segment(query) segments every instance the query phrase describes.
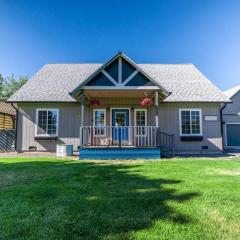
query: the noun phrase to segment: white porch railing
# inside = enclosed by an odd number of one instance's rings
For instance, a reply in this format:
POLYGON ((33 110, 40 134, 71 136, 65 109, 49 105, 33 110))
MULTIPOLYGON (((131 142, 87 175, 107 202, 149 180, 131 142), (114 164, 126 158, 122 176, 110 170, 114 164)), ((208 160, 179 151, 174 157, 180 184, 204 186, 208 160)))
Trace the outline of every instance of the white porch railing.
POLYGON ((122 147, 126 146, 147 147, 157 147, 157 134, 158 128, 154 126, 139 127, 133 126, 120 127, 108 126, 99 127, 93 126, 81 126, 80 129, 80 146, 84 147, 88 147, 93 146, 93 147, 104 146, 122 147))
POLYGON ((145 127, 129 126, 124 127, 106 126, 99 127, 95 126, 80 126, 80 147, 127 147, 131 146, 138 147, 159 147, 164 145, 165 147, 172 148, 173 142, 172 135, 160 132, 158 127, 154 126, 143 126, 145 127))

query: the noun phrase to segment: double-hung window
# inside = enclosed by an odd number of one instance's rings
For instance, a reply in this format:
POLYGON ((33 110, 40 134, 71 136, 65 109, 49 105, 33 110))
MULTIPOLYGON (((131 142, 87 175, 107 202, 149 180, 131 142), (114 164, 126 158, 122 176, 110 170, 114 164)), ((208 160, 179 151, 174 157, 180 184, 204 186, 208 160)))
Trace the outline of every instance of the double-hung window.
POLYGON ((58 109, 37 109, 36 114, 36 124, 37 122, 36 131, 36 136, 57 136, 58 134, 58 117, 59 113, 58 109))
POLYGON ((94 109, 94 134, 97 135, 101 136, 105 135, 105 131, 106 115, 106 110, 104 109, 94 109))
POLYGON ((180 135, 183 136, 201 136, 202 134, 202 118, 201 109, 180 109, 179 114, 181 115, 179 116, 180 122, 180 135))
POLYGON ((135 120, 136 130, 136 134, 137 136, 141 136, 146 135, 147 118, 147 110, 145 109, 136 109, 135 112, 135 120))

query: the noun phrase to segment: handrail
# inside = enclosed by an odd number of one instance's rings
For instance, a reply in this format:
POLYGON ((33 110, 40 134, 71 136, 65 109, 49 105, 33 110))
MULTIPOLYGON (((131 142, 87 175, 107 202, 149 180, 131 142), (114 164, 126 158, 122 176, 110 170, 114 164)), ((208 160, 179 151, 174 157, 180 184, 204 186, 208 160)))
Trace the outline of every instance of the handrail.
POLYGON ((174 135, 175 134, 164 133, 166 132, 159 131, 159 133, 166 135, 170 137, 174 135))
POLYGON ((159 147, 164 151, 170 151, 173 155, 174 153, 174 134, 170 134, 160 131, 159 132, 159 147))
POLYGON ((153 126, 80 126, 80 147, 97 147, 101 146, 112 147, 123 147, 127 146, 140 147, 160 147, 164 150, 173 151, 173 134, 170 134, 160 131, 159 127, 153 126))

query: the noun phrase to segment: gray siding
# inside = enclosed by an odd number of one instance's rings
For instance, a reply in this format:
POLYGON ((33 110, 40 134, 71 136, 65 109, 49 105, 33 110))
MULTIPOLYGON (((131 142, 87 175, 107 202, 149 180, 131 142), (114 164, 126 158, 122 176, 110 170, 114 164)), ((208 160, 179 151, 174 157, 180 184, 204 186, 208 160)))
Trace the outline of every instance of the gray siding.
POLYGON ((224 136, 224 140, 226 146, 226 124, 231 123, 239 123, 240 125, 240 115, 238 115, 240 112, 240 92, 239 92, 235 94, 231 99, 233 103, 227 105, 223 111, 223 122, 224 136))
MULTIPOLYGON (((38 151, 56 151, 56 144, 59 143, 74 144, 74 149, 76 150, 79 143, 79 138, 80 116, 80 105, 77 103, 22 103, 17 105, 21 109, 19 113, 18 122, 17 151, 28 151, 30 146, 36 146, 38 151), (35 133, 36 119, 36 108, 59 108, 59 116, 58 141, 40 140, 34 140, 35 133)), ((85 107, 85 124, 88 124, 89 120, 89 112, 88 107, 85 107)))
MULTIPOLYGON (((164 103, 160 105, 160 127, 161 131, 169 133, 174 134, 174 147, 177 152, 184 152, 188 153, 193 152, 197 152, 201 153, 213 151, 222 151, 222 139, 221 135, 220 114, 220 104, 210 103, 164 103), (193 142, 195 141, 186 142, 181 141, 180 136, 179 110, 182 108, 200 108, 202 111, 202 125, 203 141, 199 141, 193 142), (219 121, 212 122, 204 121, 204 115, 217 115, 219 121), (202 150, 202 146, 208 146, 208 150, 202 150)), ((151 119, 154 119, 154 108, 153 110, 151 119)))
POLYGON ((223 115, 228 114, 236 114, 240 112, 240 92, 239 92, 235 94, 231 99, 233 103, 229 104, 228 103, 226 107, 223 111, 223 115))
MULTIPOLYGON (((207 150, 202 151, 202 146, 208 146, 208 151, 222 151, 222 144, 219 109, 221 104, 209 103, 161 103, 159 107, 160 121, 160 125, 161 131, 174 134, 174 147, 177 152, 197 152, 201 153, 207 150), (179 108, 202 108, 203 141, 195 142, 181 142, 180 138, 179 121, 179 108), (204 122, 204 115, 218 115, 218 122, 204 122)), ((19 115, 18 126, 18 140, 17 149, 25 151, 29 149, 29 146, 36 146, 38 150, 56 151, 56 141, 34 141, 36 115, 36 108, 59 108, 59 142, 70 144, 74 144, 75 151, 79 143, 80 111, 80 107, 79 103, 54 103, 50 104, 38 103, 27 103, 18 105, 22 109, 19 115)), ((126 101, 123 99, 101 99, 101 105, 99 108, 121 107, 122 108, 139 108, 139 99, 127 99, 126 101), (132 104, 128 104, 130 100, 132 104)), ((84 125, 93 125, 93 119, 92 108, 85 106, 84 125)), ((155 126, 155 106, 150 107, 147 107, 148 115, 148 125, 155 126)), ((130 111, 131 119, 130 124, 134 126, 134 112, 130 111)), ((107 124, 110 124, 110 113, 107 111, 107 124)))

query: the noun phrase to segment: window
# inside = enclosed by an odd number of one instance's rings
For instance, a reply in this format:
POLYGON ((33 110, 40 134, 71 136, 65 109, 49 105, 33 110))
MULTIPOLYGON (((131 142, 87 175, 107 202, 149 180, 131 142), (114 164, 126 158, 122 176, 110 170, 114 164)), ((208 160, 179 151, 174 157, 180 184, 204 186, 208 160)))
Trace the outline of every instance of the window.
POLYGON ((58 134, 58 109, 37 109, 37 122, 36 135, 39 136, 57 136, 58 134))
POLYGON ((202 134, 202 125, 201 114, 201 110, 199 109, 180 109, 180 135, 184 136, 185 135, 191 135, 195 136, 198 135, 198 136, 202 134))
POLYGON ((94 131, 95 135, 105 135, 105 127, 106 117, 106 113, 105 109, 94 109, 94 124, 95 128, 94 128, 95 130, 94 131))
POLYGON ((136 135, 144 135, 146 134, 146 130, 145 126, 147 126, 147 113, 146 109, 136 109, 135 112, 135 124, 137 128, 136 129, 136 135))

